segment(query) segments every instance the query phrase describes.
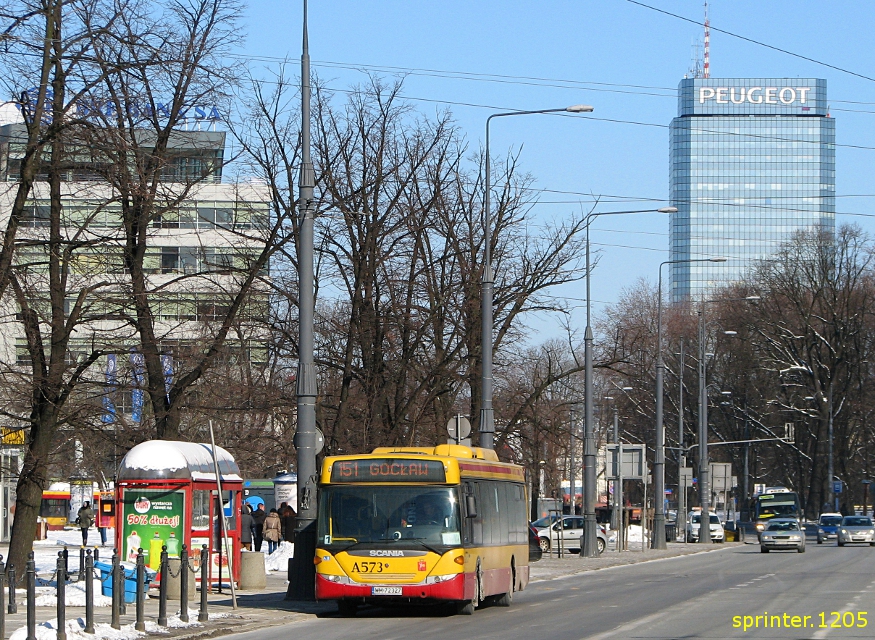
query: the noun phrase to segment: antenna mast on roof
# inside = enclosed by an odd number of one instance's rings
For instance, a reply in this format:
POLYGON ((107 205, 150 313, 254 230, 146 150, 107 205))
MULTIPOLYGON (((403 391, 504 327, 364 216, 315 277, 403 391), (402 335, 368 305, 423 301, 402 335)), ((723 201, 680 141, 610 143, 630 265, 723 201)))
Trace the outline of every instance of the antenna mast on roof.
POLYGON ((705 9, 704 32, 704 64, 703 77, 706 79, 710 77, 710 24, 708 14, 708 3, 707 0, 704 4, 705 9))

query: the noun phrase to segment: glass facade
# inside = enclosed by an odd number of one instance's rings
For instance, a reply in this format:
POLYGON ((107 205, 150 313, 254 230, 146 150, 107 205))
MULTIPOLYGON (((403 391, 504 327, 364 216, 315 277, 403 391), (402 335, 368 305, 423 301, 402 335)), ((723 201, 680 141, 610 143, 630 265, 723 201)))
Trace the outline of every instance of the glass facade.
POLYGON ((712 288, 741 279, 753 260, 768 257, 797 230, 814 227, 833 232, 835 220, 835 121, 828 116, 825 79, 683 79, 679 86, 678 115, 670 126, 670 201, 679 211, 670 217, 670 260, 693 260, 714 257, 728 257, 725 263, 694 262, 671 265, 670 288, 672 301, 700 297, 712 288))

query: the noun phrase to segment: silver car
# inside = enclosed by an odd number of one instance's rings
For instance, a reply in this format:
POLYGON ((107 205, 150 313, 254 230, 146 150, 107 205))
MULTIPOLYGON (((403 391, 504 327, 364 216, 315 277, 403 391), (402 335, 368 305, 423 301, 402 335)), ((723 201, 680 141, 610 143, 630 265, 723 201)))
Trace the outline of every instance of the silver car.
POLYGON ((873 524, 872 518, 865 516, 844 516, 838 529, 837 546, 843 546, 848 543, 869 543, 871 546, 875 546, 875 528, 873 524))
MULTIPOLYGON (((579 551, 581 538, 583 534, 584 520, 583 516, 563 516, 562 521, 558 521, 554 516, 547 516, 531 523, 537 531, 541 548, 543 553, 548 553, 551 548, 557 548, 559 544, 559 538, 562 537, 562 547, 568 551, 579 551)), ((602 554, 607 546, 607 535, 601 525, 597 525, 597 544, 598 552, 602 554)))
POLYGON ((768 522, 767 527, 760 533, 760 541, 761 553, 767 553, 771 550, 795 550, 799 553, 805 553, 805 532, 796 518, 774 518, 768 522))

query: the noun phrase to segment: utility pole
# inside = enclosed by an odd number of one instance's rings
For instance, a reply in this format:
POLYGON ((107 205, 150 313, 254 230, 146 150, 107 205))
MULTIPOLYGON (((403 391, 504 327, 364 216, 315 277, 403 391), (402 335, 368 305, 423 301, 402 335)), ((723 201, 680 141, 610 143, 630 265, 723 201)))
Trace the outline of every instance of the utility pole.
POLYGON ((314 244, 314 195, 315 179, 310 147, 310 65, 307 23, 307 0, 303 1, 303 29, 301 67, 301 126, 302 158, 299 179, 299 208, 298 269, 299 291, 299 353, 296 386, 297 404, 297 469, 298 506, 295 535, 295 555, 290 567, 287 598, 297 600, 315 600, 315 566, 312 561, 316 545, 316 419, 315 406, 317 391, 314 358, 314 315, 315 311, 314 244))
POLYGON ((698 314, 699 360, 698 366, 699 370, 699 448, 698 490, 701 509, 699 543, 711 544, 710 527, 710 497, 708 439, 708 419, 707 415, 708 405, 706 377, 706 359, 704 302, 698 314))
POLYGON ((678 507, 676 521, 676 532, 683 532, 684 539, 686 539, 685 525, 686 521, 686 500, 687 488, 682 479, 682 471, 685 467, 686 459, 684 447, 684 373, 685 362, 684 341, 681 337, 680 342, 679 387, 678 434, 679 457, 678 458, 678 507))
POLYGON ((834 488, 834 466, 833 449, 834 443, 833 439, 834 435, 833 428, 833 385, 831 381, 828 392, 828 410, 829 414, 828 419, 828 494, 830 507, 836 512, 838 512, 838 500, 834 488))
MULTIPOLYGON (((619 532, 621 524, 622 496, 622 485, 616 478, 613 482, 614 493, 613 491, 613 506, 611 514, 611 526, 613 530, 619 532)), ((613 420, 612 439, 614 444, 619 446, 618 419, 618 410, 616 406, 613 409, 613 420)), ((618 457, 621 466, 622 462, 622 458, 618 457)), ((621 455, 618 448, 618 456, 621 455)), ((620 544, 618 539, 618 549, 620 544)))
POLYGON ((569 463, 570 471, 570 515, 575 516, 575 474, 576 473, 575 464, 576 435, 575 412, 575 406, 571 404, 570 411, 570 459, 569 463))

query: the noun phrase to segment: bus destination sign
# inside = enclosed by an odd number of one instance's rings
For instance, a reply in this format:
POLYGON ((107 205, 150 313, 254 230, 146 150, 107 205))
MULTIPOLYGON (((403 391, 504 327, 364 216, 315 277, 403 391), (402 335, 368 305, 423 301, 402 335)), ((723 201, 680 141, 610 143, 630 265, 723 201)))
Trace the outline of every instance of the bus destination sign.
POLYGON ((359 460, 343 460, 335 461, 332 466, 331 477, 331 483, 380 482, 446 482, 446 475, 443 463, 438 460, 383 459, 363 459, 359 460))

